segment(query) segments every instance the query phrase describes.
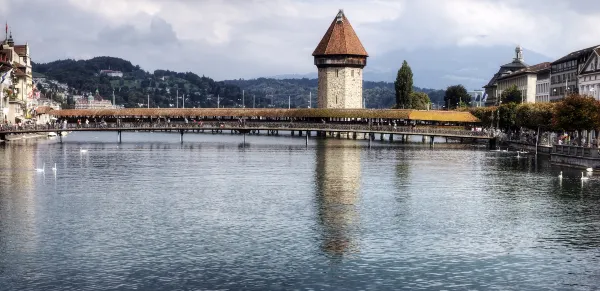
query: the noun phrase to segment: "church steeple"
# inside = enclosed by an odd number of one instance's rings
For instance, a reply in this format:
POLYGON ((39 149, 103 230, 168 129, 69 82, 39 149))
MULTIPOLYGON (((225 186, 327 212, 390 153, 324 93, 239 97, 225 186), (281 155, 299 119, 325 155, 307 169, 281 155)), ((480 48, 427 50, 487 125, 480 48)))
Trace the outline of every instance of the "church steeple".
POLYGON ((14 46, 14 41, 12 36, 12 32, 11 30, 8 38, 7 43, 7 44, 12 47, 14 46))

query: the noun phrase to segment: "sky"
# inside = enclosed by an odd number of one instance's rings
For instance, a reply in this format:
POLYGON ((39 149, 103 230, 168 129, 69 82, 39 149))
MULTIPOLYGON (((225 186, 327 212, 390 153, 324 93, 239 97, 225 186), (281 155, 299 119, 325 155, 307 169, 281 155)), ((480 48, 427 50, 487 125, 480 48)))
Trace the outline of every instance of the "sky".
POLYGON ((600 44, 600 1, 593 0, 356 0, 138 0, 0 0, 0 20, 7 21, 17 43, 30 43, 32 61, 47 62, 60 59, 86 59, 98 56, 110 56, 124 58, 146 70, 164 69, 192 72, 219 80, 287 75, 316 76, 316 71, 311 54, 326 31, 339 9, 343 9, 370 56, 364 75, 367 80, 393 81, 402 61, 406 59, 414 70, 416 87, 440 88, 459 83, 475 89, 484 86, 499 66, 512 60, 515 46, 520 44, 525 50, 525 61, 530 64, 554 60, 572 51, 600 44))

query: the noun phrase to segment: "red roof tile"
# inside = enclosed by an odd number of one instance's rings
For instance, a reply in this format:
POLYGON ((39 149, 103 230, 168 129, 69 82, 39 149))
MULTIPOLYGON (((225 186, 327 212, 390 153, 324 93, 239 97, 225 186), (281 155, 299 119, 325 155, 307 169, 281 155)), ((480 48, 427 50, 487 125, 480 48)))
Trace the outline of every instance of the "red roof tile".
POLYGON ((15 76, 26 76, 26 75, 23 71, 18 68, 14 68, 14 71, 13 72, 15 76))
POLYGON ((27 45, 15 45, 14 48, 15 52, 20 56, 25 56, 27 53, 27 45))
POLYGON ((46 114, 53 110, 53 108, 49 106, 41 106, 36 108, 36 112, 38 115, 41 114, 46 114))
POLYGON ((369 57, 367 53, 351 25, 347 18, 345 16, 342 9, 338 14, 331 24, 329 28, 313 53, 312 56, 337 55, 352 55, 369 57))

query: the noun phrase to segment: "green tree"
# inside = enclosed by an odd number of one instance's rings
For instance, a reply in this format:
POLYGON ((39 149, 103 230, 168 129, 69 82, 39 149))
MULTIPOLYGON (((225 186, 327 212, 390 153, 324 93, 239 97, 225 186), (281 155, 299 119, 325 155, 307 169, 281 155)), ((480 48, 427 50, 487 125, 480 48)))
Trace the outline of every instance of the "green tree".
POLYGON ((552 120, 554 125, 559 129, 568 131, 591 130, 600 127, 600 104, 592 97, 573 94, 564 99, 556 105, 556 106, 552 120))
POLYGON ((517 107, 516 116, 516 125, 522 127, 534 130, 540 129, 546 131, 552 129, 552 120, 554 108, 554 103, 526 103, 525 104, 521 104, 517 107))
POLYGON ((600 128, 600 103, 592 97, 573 94, 564 99, 556 105, 551 123, 558 129, 573 132, 577 132, 581 143, 582 131, 585 130, 589 131, 600 128))
POLYGON ((469 112, 470 112, 481 121, 481 125, 488 128, 490 127, 494 127, 495 125, 493 122, 497 111, 497 107, 472 107, 474 108, 470 108, 469 112))
POLYGON ((517 125, 517 104, 513 102, 509 103, 501 104, 499 108, 499 125, 501 129, 505 130, 511 130, 516 129, 517 125))
POLYGON ((503 103, 515 103, 519 104, 522 103, 522 96, 523 98, 521 91, 519 90, 518 89, 516 85, 513 85, 513 86, 503 91, 501 95, 501 99, 503 103))
POLYGON ((460 106, 469 106, 471 102, 471 96, 467 92, 466 88, 462 85, 455 85, 447 87, 444 98, 445 106, 447 106, 448 110, 457 108, 460 106))
POLYGON ((396 108, 409 108, 411 104, 410 98, 413 88, 413 74, 411 69, 407 62, 403 61, 402 67, 398 71, 396 80, 394 84, 395 85, 396 101, 396 108))
POLYGON ((429 106, 431 102, 429 97, 426 93, 420 92, 412 92, 410 96, 410 101, 411 103, 409 107, 411 109, 424 110, 429 109, 429 106))

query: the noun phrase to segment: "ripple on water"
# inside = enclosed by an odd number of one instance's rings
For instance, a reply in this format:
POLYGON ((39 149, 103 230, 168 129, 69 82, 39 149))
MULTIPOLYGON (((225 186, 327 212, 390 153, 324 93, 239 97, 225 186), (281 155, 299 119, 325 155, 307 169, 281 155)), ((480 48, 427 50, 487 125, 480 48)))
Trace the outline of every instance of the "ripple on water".
POLYGON ((434 148, 377 143, 369 150, 362 141, 330 140, 311 140, 307 149, 302 139, 247 136, 248 147, 240 147, 238 135, 186 135, 184 145, 177 144, 178 138, 168 134, 127 134, 128 143, 114 144, 114 134, 93 134, 94 144, 86 133, 73 133, 61 144, 49 142, 0 145, 0 290, 160 290, 219 289, 396 290, 590 290, 600 281, 597 267, 600 260, 600 205, 599 178, 582 185, 577 172, 565 169, 562 183, 555 178, 561 169, 551 167, 546 161, 518 160, 502 154, 440 145, 434 148), (42 163, 58 165, 57 175, 40 175, 30 170, 42 163), (86 156, 79 153, 80 146, 88 149, 86 156))

